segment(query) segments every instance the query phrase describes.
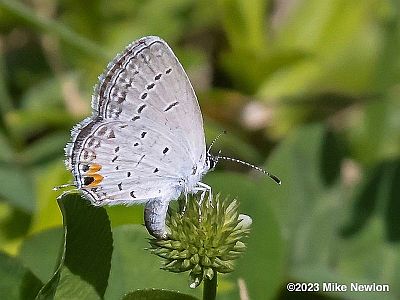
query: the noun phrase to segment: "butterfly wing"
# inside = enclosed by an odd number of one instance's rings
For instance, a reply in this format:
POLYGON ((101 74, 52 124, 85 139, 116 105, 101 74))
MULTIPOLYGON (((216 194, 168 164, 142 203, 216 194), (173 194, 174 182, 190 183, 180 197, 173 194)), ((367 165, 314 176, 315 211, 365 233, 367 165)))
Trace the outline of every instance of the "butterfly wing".
POLYGON ((194 91, 181 65, 167 44, 158 37, 146 37, 129 45, 124 52, 113 60, 100 78, 100 83, 95 89, 92 103, 93 115, 76 126, 72 133, 72 143, 66 147, 67 162, 74 175, 76 186, 82 190, 95 205, 145 202, 154 198, 170 200, 177 197, 189 184, 184 181, 198 182, 205 168, 205 142, 202 117, 194 91))

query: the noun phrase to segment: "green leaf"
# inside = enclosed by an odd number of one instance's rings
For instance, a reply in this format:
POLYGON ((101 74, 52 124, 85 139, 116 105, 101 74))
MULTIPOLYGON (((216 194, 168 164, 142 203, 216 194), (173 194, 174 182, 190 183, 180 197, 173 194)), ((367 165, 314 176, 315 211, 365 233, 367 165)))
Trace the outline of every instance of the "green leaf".
POLYGON ((111 265, 109 284, 105 296, 106 299, 119 299, 129 291, 153 288, 159 289, 178 290, 184 293, 192 295, 199 295, 201 290, 197 289, 193 290, 188 287, 188 274, 175 274, 160 269, 161 265, 161 260, 145 249, 151 247, 148 243, 149 235, 143 226, 135 225, 121 225, 113 229, 114 248, 111 265))
MULTIPOLYGON (((325 127, 320 124, 315 124, 300 128, 285 139, 272 154, 265 169, 278 176, 282 181, 282 185, 279 189, 271 188, 269 191, 269 198, 282 224, 284 231, 293 233, 299 230, 298 225, 305 221, 304 216, 311 214, 310 209, 317 205, 319 196, 323 190, 323 184, 322 177, 320 173, 321 169, 322 150, 325 133, 325 127)), ((289 240, 295 241, 296 237, 288 237, 289 240)))
POLYGON ((48 134, 41 138, 36 141, 27 147, 20 153, 20 157, 28 164, 43 164, 47 162, 52 160, 57 159, 61 160, 64 153, 63 149, 70 138, 69 132, 66 131, 62 132, 57 132, 48 134))
POLYGON ((28 213, 33 211, 35 207, 34 198, 32 179, 30 170, 23 169, 17 166, 1 165, 0 168, 0 182, 8 184, 2 184, 0 191, 0 196, 5 200, 11 205, 16 207, 28 213))
POLYGON ((365 104, 364 109, 361 116, 356 116, 352 122, 348 132, 348 139, 353 157, 363 163, 370 166, 379 162, 384 159, 397 156, 400 148, 400 142, 399 137, 400 125, 398 117, 400 113, 400 106, 398 102, 398 93, 393 93, 375 99, 365 104))
POLYGON ((69 113, 60 108, 50 108, 46 110, 18 110, 10 112, 6 117, 13 135, 22 138, 30 138, 33 132, 39 132, 44 131, 49 128, 58 128, 65 129, 70 127, 75 121, 69 113))
POLYGON ((9 256, 1 252, 0 253, 0 293, 2 299, 33 299, 42 286, 42 282, 36 277, 15 258, 9 256))
POLYGON ((353 235, 359 232, 375 214, 382 217, 386 225, 385 231, 387 239, 392 242, 396 242, 400 241, 400 224, 398 216, 400 209, 399 204, 400 194, 399 190, 400 182, 400 159, 395 159, 382 162, 369 173, 364 180, 355 196, 352 209, 352 216, 348 224, 342 229, 345 236, 353 235))
POLYGON ((54 36, 61 39, 62 41, 91 56, 101 58, 109 58, 109 55, 99 46, 72 31, 61 23, 53 21, 42 16, 40 17, 33 11, 31 10, 25 5, 17 1, 4 0, 0 0, 0 8, 7 12, 9 14, 16 17, 32 29, 36 29, 54 36))
POLYGON ((31 214, 26 212, 11 205, 5 202, 3 203, 0 202, 0 249, 10 254, 15 255, 18 251, 18 250, 23 238, 28 232, 31 220, 31 214))
POLYGON ((66 194, 57 200, 63 215, 64 231, 64 242, 63 251, 58 268, 52 279, 45 285, 38 296, 38 299, 47 299, 54 296, 60 299, 98 299, 103 297, 107 286, 110 268, 113 243, 110 224, 106 212, 103 208, 95 207, 91 205, 77 194, 66 194))
POLYGON ((47 282, 53 275, 57 265, 58 258, 62 249, 63 233, 62 228, 53 228, 27 237, 22 243, 19 254, 19 258, 25 266, 29 268, 42 282, 47 282))
POLYGON ((37 207, 36 212, 34 215, 30 230, 30 234, 54 227, 58 227, 62 225, 62 220, 61 213, 54 198, 62 192, 53 190, 53 188, 71 181, 71 174, 66 169, 62 161, 60 160, 52 163, 43 168, 37 169, 35 175, 37 191, 36 200, 37 198, 37 207))
POLYGON ((217 0, 222 17, 223 26, 232 48, 236 50, 244 50, 258 52, 263 51, 267 46, 266 21, 267 1, 259 0, 248 1, 244 0, 238 0, 234 1, 226 0, 217 0))
POLYGON ((199 299, 192 296, 173 291, 161 290, 156 289, 153 289, 149 290, 140 290, 128 293, 121 299, 124 300, 177 300, 194 300, 199 299))
POLYGON ((0 161, 5 162, 9 162, 12 160, 13 156, 13 150, 7 137, 0 132, 0 161))
POLYGON ((55 108, 59 107, 63 105, 62 98, 63 98, 62 91, 60 83, 60 79, 56 77, 51 77, 44 80, 32 86, 26 91, 21 100, 21 109, 29 111, 39 111, 43 110, 43 107, 50 108, 55 108))
POLYGON ((110 206, 106 207, 107 213, 109 217, 112 227, 114 227, 126 224, 144 224, 143 216, 144 216, 143 210, 143 206, 139 205, 131 206, 117 205, 119 206, 110 206))
POLYGON ((344 158, 345 154, 345 150, 344 141, 339 138, 333 131, 327 131, 323 138, 323 143, 321 152, 320 163, 320 170, 323 180, 326 185, 331 185, 335 183, 340 176, 341 167, 341 163, 344 158))
MULTIPOLYGON (((11 97, 7 88, 7 84, 6 80, 7 76, 4 56, 4 52, 3 50, 0 54, 0 100, 1 98, 0 105, 0 111, 2 115, 6 114, 8 111, 12 110, 13 106, 12 102, 11 97)), ((3 19, 4 15, 0 13, 3 19)))
MULTIPOLYGON (((395 191, 398 184, 390 184, 397 181, 397 175, 398 163, 390 162, 383 169, 374 176, 375 180, 369 178, 363 198, 366 202, 357 204, 353 212, 361 218, 355 218, 356 223, 364 226, 354 234, 344 239, 340 234, 341 225, 350 203, 350 196, 348 190, 337 184, 326 186, 321 175, 321 162, 326 134, 325 127, 319 124, 300 128, 279 145, 270 158, 268 168, 281 178, 282 186, 278 189, 269 189, 269 197, 280 222, 287 241, 288 270, 290 278, 294 278, 300 282, 326 282, 337 281, 370 283, 375 282, 389 283, 394 294, 398 295, 395 284, 399 278, 399 273, 392 270, 393 266, 398 266, 400 257, 396 249, 386 243, 382 234, 386 221, 382 219, 383 212, 389 212, 386 200, 389 195, 399 195, 395 191), (370 210, 380 211, 379 215, 372 216, 370 210), (375 202, 374 197, 379 197, 380 205, 375 202)), ((399 224, 397 220, 386 227, 399 224)), ((356 295, 352 295, 351 299, 361 299, 356 295)), ((391 220, 395 220, 394 211, 391 220)), ((390 209, 394 209, 398 206, 391 206, 390 209)), ((386 299, 394 299, 389 295, 386 299)), ((397 232, 392 232, 395 237, 397 232)))

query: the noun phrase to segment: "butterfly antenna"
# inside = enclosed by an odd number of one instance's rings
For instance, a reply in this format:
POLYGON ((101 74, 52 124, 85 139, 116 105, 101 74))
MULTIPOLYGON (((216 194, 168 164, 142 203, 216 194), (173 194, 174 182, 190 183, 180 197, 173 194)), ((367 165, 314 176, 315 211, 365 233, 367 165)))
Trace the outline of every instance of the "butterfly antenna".
POLYGON ((216 138, 214 138, 214 139, 208 148, 207 152, 210 153, 210 151, 214 144, 220 137, 222 134, 226 134, 227 132, 228 131, 224 130, 218 134, 216 138))
POLYGON ((218 155, 217 158, 220 159, 231 161, 242 164, 257 170, 263 173, 269 177, 273 180, 278 184, 281 185, 281 181, 278 177, 263 169, 259 167, 244 161, 237 159, 229 157, 223 156, 218 155))

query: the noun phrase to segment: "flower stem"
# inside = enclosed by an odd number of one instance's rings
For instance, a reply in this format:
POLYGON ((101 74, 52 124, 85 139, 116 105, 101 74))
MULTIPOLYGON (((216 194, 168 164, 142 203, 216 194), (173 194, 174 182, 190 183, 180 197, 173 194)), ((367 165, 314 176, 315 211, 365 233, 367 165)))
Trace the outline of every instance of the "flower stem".
POLYGON ((217 272, 214 272, 214 275, 212 279, 211 280, 206 277, 204 278, 203 293, 203 300, 214 300, 216 299, 217 283, 217 272))

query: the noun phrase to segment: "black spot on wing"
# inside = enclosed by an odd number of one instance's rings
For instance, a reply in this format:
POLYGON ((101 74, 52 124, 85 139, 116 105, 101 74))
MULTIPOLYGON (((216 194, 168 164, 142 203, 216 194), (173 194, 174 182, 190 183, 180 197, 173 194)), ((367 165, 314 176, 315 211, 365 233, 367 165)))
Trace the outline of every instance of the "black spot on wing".
POLYGON ((151 83, 146 86, 147 90, 149 90, 153 88, 154 88, 155 84, 156 83, 151 83))
POLYGON ((117 185, 120 192, 121 190, 122 192, 122 182, 121 182, 117 185))
POLYGON ((158 79, 159 81, 162 75, 161 73, 157 75, 154 77, 154 81, 155 79, 157 81, 158 79))
POLYGON ((141 138, 144 138, 146 136, 147 132, 145 131, 144 130, 141 134, 141 138))
POLYGON ((164 109, 164 112, 168 111, 179 104, 179 102, 177 101, 172 103, 168 106, 168 107, 164 109))
POLYGON ((169 150, 168 146, 167 148, 166 146, 163 151, 163 154, 166 154, 169 150))
POLYGON ((82 179, 84 179, 84 182, 83 182, 85 186, 86 186, 90 184, 95 181, 94 177, 90 176, 86 176, 82 179))
POLYGON ((143 110, 147 105, 146 104, 142 104, 138 109, 138 111, 136 112, 141 113, 143 110))
POLYGON ((154 173, 156 173, 160 170, 157 168, 155 168, 153 172, 154 173))

